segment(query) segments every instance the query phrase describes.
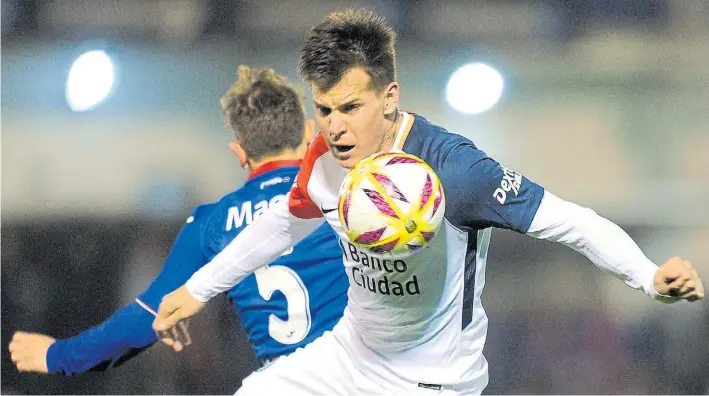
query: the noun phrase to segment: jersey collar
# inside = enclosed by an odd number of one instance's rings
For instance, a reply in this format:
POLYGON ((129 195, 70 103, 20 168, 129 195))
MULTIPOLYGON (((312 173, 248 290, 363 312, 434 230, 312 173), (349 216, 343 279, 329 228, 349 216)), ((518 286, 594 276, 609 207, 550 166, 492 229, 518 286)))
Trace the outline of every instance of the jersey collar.
POLYGON ((394 144, 393 143, 392 151, 403 151, 403 147, 408 136, 413 126, 415 119, 414 113, 404 111, 400 111, 400 115, 403 117, 401 126, 397 132, 394 144))
POLYGON ((248 178, 249 179, 259 176, 267 172, 277 169, 287 167, 295 167, 301 165, 302 160, 275 160, 261 165, 249 173, 248 178))

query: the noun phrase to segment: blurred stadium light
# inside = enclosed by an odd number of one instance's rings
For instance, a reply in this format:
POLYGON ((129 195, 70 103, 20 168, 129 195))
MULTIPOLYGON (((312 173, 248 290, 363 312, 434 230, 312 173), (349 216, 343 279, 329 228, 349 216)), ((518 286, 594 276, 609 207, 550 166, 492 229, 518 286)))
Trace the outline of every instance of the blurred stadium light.
POLYGON ((451 76, 446 87, 446 98, 450 106, 461 113, 468 114, 478 114, 486 111, 492 108, 499 100, 503 91, 504 81, 502 76, 497 70, 490 66, 483 63, 472 63, 463 66, 456 70, 451 76))
POLYGON ((80 112, 88 110, 95 107, 108 97, 113 87, 115 79, 114 65, 110 57, 103 50, 93 50, 85 53, 78 57, 73 63, 68 76, 66 86, 66 97, 69 107, 74 111, 80 112))

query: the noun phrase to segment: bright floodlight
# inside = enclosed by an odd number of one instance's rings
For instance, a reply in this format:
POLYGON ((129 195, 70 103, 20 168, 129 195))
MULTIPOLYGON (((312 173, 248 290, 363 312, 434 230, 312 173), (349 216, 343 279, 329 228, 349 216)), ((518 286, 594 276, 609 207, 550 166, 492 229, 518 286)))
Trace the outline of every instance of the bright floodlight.
POLYGON ((454 109, 462 113, 469 114, 478 114, 486 111, 493 107, 498 101, 501 96, 503 88, 503 79, 500 73, 492 67, 482 63, 472 63, 461 67, 453 73, 446 87, 446 98, 450 106, 454 109))
POLYGON ((111 60, 105 52, 100 50, 94 50, 83 54, 75 60, 70 70, 67 81, 66 90, 66 98, 69 105, 73 111, 86 111, 96 106, 107 97, 110 92, 114 82, 114 68, 111 60))

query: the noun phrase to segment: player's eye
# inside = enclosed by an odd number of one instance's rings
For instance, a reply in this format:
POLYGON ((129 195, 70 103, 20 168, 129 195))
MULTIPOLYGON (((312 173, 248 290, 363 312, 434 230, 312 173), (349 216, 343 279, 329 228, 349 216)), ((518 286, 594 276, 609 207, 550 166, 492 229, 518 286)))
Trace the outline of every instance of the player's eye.
POLYGON ((317 109, 320 115, 324 117, 329 115, 331 113, 331 109, 328 108, 323 106, 316 106, 317 109))
POLYGON ((358 104, 347 104, 341 108, 341 111, 344 113, 348 113, 354 111, 360 107, 360 105, 358 104))

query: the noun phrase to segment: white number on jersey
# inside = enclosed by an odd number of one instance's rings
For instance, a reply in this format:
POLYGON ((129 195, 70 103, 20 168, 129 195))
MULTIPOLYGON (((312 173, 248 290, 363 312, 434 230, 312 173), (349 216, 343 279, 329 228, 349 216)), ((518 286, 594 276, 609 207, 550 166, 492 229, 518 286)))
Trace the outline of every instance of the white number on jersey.
POLYGON ((311 325, 311 317, 309 303, 309 294, 298 274, 290 268, 279 265, 271 265, 260 268, 254 272, 259 293, 265 300, 269 301, 276 290, 281 291, 286 299, 288 317, 285 321, 272 314, 269 317, 269 335, 275 340, 283 344, 290 345, 295 344, 303 340, 309 332, 311 325))

